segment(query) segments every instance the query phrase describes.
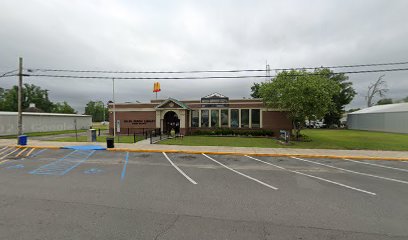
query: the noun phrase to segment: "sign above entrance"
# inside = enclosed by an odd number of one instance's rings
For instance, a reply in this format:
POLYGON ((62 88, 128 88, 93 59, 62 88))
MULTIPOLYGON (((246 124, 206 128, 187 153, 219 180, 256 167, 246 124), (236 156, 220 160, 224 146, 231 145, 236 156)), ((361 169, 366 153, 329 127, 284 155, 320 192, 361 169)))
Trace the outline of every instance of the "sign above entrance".
POLYGON ((154 120, 124 120, 124 123, 126 123, 134 125, 144 125, 149 123, 153 123, 156 121, 154 120))

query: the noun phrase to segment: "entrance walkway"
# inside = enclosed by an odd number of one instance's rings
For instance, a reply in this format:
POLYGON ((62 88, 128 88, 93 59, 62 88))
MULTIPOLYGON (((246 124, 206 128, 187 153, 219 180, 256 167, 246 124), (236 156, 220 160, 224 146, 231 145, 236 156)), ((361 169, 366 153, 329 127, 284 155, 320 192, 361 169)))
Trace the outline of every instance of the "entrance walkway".
MULTIPOLYGON (((150 144, 149 140, 138 141, 136 144, 115 143, 115 147, 114 151, 132 151, 137 152, 141 151, 160 152, 174 152, 197 153, 222 154, 249 155, 285 156, 321 157, 328 158, 340 158, 363 159, 403 160, 408 161, 408 151, 386 151, 364 150, 343 150, 321 149, 300 149, 278 148, 264 148, 242 147, 209 146, 186 146, 170 145, 150 144)), ((66 146, 79 145, 89 145, 90 143, 78 142, 55 142, 49 141, 29 140, 29 147, 48 148, 58 148, 66 146)), ((16 146, 16 139, 0 139, 0 146, 16 146)), ((106 143, 91 143, 93 145, 106 146, 106 143)))

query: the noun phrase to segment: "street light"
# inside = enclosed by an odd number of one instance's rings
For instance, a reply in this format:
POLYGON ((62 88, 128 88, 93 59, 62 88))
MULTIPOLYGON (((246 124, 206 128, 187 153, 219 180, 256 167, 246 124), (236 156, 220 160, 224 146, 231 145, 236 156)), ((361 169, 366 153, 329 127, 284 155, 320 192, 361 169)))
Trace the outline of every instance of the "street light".
POLYGON ((113 121, 114 129, 113 136, 115 139, 116 135, 116 114, 115 103, 116 105, 115 100, 115 80, 116 79, 112 78, 113 87, 112 92, 113 90, 113 121))

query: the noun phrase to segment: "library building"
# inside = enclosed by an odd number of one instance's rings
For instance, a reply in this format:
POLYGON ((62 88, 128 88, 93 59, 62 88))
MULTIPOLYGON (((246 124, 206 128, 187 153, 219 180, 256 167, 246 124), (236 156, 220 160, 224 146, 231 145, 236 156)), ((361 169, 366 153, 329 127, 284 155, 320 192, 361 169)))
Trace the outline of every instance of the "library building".
POLYGON ((189 135, 199 130, 207 130, 219 128, 224 128, 233 129, 237 131, 264 130, 271 130, 276 136, 280 130, 284 130, 288 131, 292 129, 292 124, 287 116, 287 112, 277 109, 268 108, 261 99, 231 99, 219 93, 214 93, 197 100, 179 100, 172 98, 157 100, 151 100, 150 103, 116 103, 113 111, 113 103, 109 104, 110 120, 110 132, 113 133, 113 112, 115 112, 116 128, 117 134, 141 134, 153 130, 167 133, 174 129, 177 134, 189 135))

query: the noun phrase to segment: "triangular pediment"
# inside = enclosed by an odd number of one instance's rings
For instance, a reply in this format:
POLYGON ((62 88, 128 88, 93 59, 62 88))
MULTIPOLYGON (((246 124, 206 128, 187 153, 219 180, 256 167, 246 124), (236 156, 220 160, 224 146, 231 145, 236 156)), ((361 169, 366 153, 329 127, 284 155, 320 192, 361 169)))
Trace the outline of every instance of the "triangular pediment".
POLYGON ((229 98, 219 93, 215 92, 213 93, 208 95, 202 98, 229 98))
POLYGON ((189 109, 189 107, 183 103, 175 99, 171 98, 168 99, 164 101, 155 108, 157 109, 189 109))

